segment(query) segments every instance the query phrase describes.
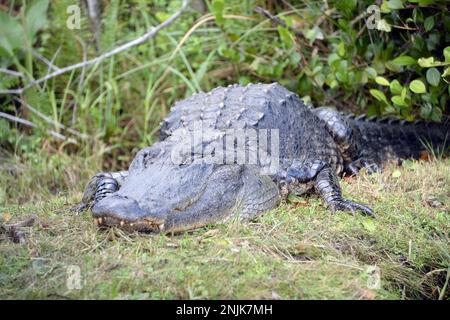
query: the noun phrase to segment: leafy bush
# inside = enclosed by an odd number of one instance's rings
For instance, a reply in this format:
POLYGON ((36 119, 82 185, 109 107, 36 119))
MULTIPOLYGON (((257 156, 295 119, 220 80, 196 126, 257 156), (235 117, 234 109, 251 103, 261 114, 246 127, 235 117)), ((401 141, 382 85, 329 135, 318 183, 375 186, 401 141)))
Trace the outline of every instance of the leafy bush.
MULTIPOLYGON (((376 115, 392 114, 408 120, 419 118, 438 121, 448 113, 450 60, 450 19, 445 1, 422 0, 408 1, 398 0, 380 1, 378 7, 373 7, 373 1, 344 0, 288 2, 196 0, 191 10, 146 44, 133 48, 94 67, 65 74, 25 91, 21 98, 54 122, 49 122, 12 100, 12 96, 0 95, 0 110, 33 121, 38 129, 26 130, 23 126, 1 121, 1 143, 18 152, 32 152, 47 142, 71 152, 96 152, 88 148, 101 142, 111 147, 102 149, 111 161, 108 166, 115 167, 127 162, 134 151, 157 140, 158 122, 166 115, 174 101, 191 95, 198 90, 207 91, 217 86, 237 82, 279 82, 302 96, 315 106, 328 105, 346 111, 376 115), (48 135, 49 130, 77 139, 77 145, 59 141, 48 135), (253 10, 259 6, 278 17, 276 23, 253 10), (63 130, 59 123, 72 130, 63 130), (72 135, 74 129, 80 135, 72 135), (88 139, 79 139, 84 134, 88 139)), ((82 61, 84 56, 93 57, 141 35, 149 28, 163 21, 180 7, 180 1, 103 1, 100 46, 96 47, 87 15, 82 9, 81 30, 67 29, 67 8, 74 1, 64 0, 51 3, 47 10, 48 0, 15 1, 7 11, 0 11, 0 61, 1 67, 18 71, 35 80, 49 73, 49 66, 32 54, 33 50, 60 67, 82 61)), ((0 72, 0 89, 22 87, 26 80, 0 72)))
POLYGON ((235 36, 233 22, 224 23, 224 31, 230 36, 223 39, 235 39, 221 45, 227 50, 222 54, 235 63, 246 61, 257 76, 266 81, 277 80, 310 99, 317 105, 330 104, 345 110, 351 109, 371 115, 392 114, 411 120, 417 117, 440 121, 448 103, 450 64, 450 48, 442 45, 449 42, 450 20, 445 2, 435 1, 405 1, 399 0, 383 1, 380 7, 372 5, 373 1, 362 1, 351 0, 323 2, 304 2, 299 6, 286 11, 281 10, 279 15, 287 26, 278 26, 279 40, 257 34, 253 35, 258 41, 242 41, 241 36, 235 36))

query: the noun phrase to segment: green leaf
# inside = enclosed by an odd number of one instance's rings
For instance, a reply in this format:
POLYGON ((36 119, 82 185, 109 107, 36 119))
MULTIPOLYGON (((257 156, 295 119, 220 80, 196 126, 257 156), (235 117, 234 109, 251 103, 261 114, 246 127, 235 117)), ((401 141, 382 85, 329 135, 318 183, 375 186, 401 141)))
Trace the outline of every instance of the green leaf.
MULTIPOLYGON (((442 77, 445 77, 450 75, 450 67, 447 67, 444 71, 442 75, 442 77)), ((449 89, 450 91, 450 87, 449 85, 449 89)))
POLYGON ((329 87, 333 89, 334 88, 338 86, 338 83, 333 73, 329 73, 326 78, 325 81, 325 82, 329 87))
POLYGON ((342 42, 341 41, 338 47, 338 54, 340 57, 344 57, 346 52, 345 46, 346 45, 342 42))
POLYGON ((310 45, 311 44, 317 39, 322 40, 324 39, 324 36, 322 30, 317 26, 315 26, 311 29, 306 30, 305 35, 305 36, 309 41, 310 45))
POLYGON ((290 60, 293 65, 298 65, 301 60, 301 55, 297 52, 293 52, 290 57, 290 60))
POLYGON ((402 92, 403 88, 401 84, 400 84, 398 80, 393 80, 390 84, 390 91, 394 94, 400 94, 402 92))
POLYGON ((34 43, 34 38, 37 32, 45 26, 47 19, 47 13, 49 2, 49 0, 36 0, 32 5, 27 8, 26 15, 26 21, 27 35, 29 40, 31 44, 34 43))
POLYGON ((405 100, 406 98, 406 94, 407 96, 408 91, 407 87, 404 87, 401 92, 401 96, 402 100, 405 100))
POLYGON ((421 117, 426 119, 430 117, 433 108, 431 104, 427 102, 426 102, 422 104, 420 113, 421 117))
POLYGON ((213 0, 212 5, 213 12, 215 16, 216 22, 218 24, 222 24, 224 20, 223 18, 224 6, 224 0, 213 0))
POLYGON ((380 19, 377 24, 376 29, 380 31, 390 32, 391 30, 391 26, 386 20, 382 19, 380 19))
POLYGON ((357 71, 355 75, 355 80, 356 78, 357 83, 363 84, 363 85, 367 83, 368 82, 368 78, 367 73, 366 73, 362 71, 357 71))
POLYGON ((385 95, 382 91, 376 89, 372 89, 368 92, 379 101, 384 102, 387 104, 389 104, 388 103, 387 99, 385 95))
POLYGON ((336 64, 335 65, 338 71, 348 73, 348 61, 346 60, 341 60, 336 64))
POLYGON ((433 29, 435 23, 434 22, 434 17, 432 16, 430 16, 425 19, 424 24, 425 31, 427 31, 427 32, 431 30, 432 29, 433 29))
POLYGON ((0 10, 0 48, 7 52, 9 55, 13 55, 13 51, 16 49, 21 49, 24 45, 23 34, 23 30, 21 25, 18 19, 10 16, 7 13, 0 10))
POLYGON ((336 78, 339 82, 343 83, 347 83, 348 81, 348 77, 349 73, 346 71, 338 70, 336 73, 336 78))
POLYGON ((440 77, 440 72, 434 67, 427 70, 426 75, 427 82, 431 85, 436 87, 439 85, 440 77))
POLYGON ((400 9, 403 8, 403 4, 401 0, 390 0, 386 2, 388 8, 394 10, 400 9))
POLYGON ((380 11, 383 13, 390 13, 391 11, 391 9, 387 6, 387 2, 385 1, 384 0, 381 4, 380 11))
POLYGON ((434 60, 434 57, 430 57, 426 58, 420 58, 418 59, 418 63, 421 67, 426 68, 432 67, 449 65, 450 64, 450 60, 445 62, 437 61, 434 60))
POLYGON ((312 73, 314 75, 315 75, 322 71, 323 67, 322 65, 316 65, 313 70, 312 73))
POLYGON ((339 61, 340 60, 342 59, 335 53, 331 53, 328 57, 328 62, 329 66, 334 67, 335 67, 335 62, 339 61))
POLYGON ((418 63, 421 67, 425 68, 430 67, 434 64, 434 57, 430 57, 428 58, 420 58, 418 59, 418 63))
POLYGON ((415 59, 411 57, 406 55, 402 55, 402 56, 397 57, 390 61, 392 63, 396 65, 403 66, 408 66, 413 65, 417 63, 415 59))
POLYGON ((431 120, 437 122, 441 122, 442 118, 442 112, 440 108, 433 108, 433 110, 431 116, 431 120))
POLYGON ((399 106, 407 106, 406 102, 403 100, 401 96, 396 95, 392 97, 391 100, 393 103, 399 106))
POLYGON ((420 80, 414 80, 410 83, 409 87, 412 92, 419 94, 424 93, 426 92, 426 88, 424 83, 420 80))
POLYGON ((318 74, 314 76, 315 83, 320 87, 322 87, 325 81, 325 75, 322 73, 318 73, 318 74))
POLYGON ((390 83, 386 78, 379 76, 378 75, 375 79, 375 81, 379 84, 383 86, 389 86, 390 84, 390 83))
POLYGON ((366 67, 364 70, 367 74, 369 78, 375 79, 377 75, 377 71, 374 68, 370 67, 366 67))
POLYGON ((443 51, 444 56, 445 58, 445 62, 450 62, 450 46, 446 47, 443 51))
POLYGON ((284 44, 288 49, 292 48, 294 41, 293 35, 291 33, 288 29, 281 26, 278 26, 277 28, 281 39, 284 44))
POLYGON ((385 67, 389 70, 393 72, 400 72, 402 71, 402 67, 396 64, 394 64, 390 61, 386 61, 388 62, 385 62, 385 67))

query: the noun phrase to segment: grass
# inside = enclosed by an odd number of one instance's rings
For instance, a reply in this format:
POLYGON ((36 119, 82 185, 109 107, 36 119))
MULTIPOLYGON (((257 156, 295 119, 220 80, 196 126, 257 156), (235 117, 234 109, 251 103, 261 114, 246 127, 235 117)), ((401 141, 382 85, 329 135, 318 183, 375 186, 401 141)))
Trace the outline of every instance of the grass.
MULTIPOLYGON (((38 215, 39 223, 25 229, 26 241, 17 245, 0 233, 0 299, 26 298, 61 299, 207 299, 445 299, 449 299, 450 251, 449 245, 450 229, 450 170, 449 159, 429 162, 407 161, 402 167, 390 166, 382 174, 365 175, 341 181, 346 197, 371 205, 377 214, 377 219, 343 213, 329 214, 318 198, 313 197, 286 204, 250 223, 219 224, 179 235, 161 235, 127 234, 117 229, 99 230, 94 226, 89 213, 75 214, 68 209, 81 198, 81 190, 52 195, 42 190, 42 198, 36 190, 28 202, 18 205, 8 204, 0 208, 0 214, 10 223, 21 221, 33 214, 38 215), (81 275, 80 290, 75 277, 78 267, 81 275)), ((25 190, 35 172, 23 168, 14 181, 25 190)))
MULTIPOLYGON (((314 1, 300 1, 293 6, 285 2, 272 6, 272 1, 226 1, 222 13, 213 8, 192 10, 149 42, 85 70, 62 75, 25 92, 22 98, 34 109, 19 105, 6 96, 0 103, 0 110, 34 122, 38 128, 32 129, 0 119, 0 298, 194 298, 413 299, 449 299, 450 233, 449 202, 450 168, 448 159, 424 163, 408 162, 401 168, 391 166, 384 173, 342 181, 344 192, 350 198, 371 205, 379 217, 375 220, 343 213, 331 215, 316 196, 287 203, 250 224, 216 225, 176 236, 127 234, 115 229, 98 231, 88 213, 77 215, 68 209, 80 199, 84 185, 97 170, 123 170, 137 151, 158 139, 158 124, 167 114, 174 101, 229 83, 279 82, 317 106, 332 105, 341 110, 370 113, 401 112, 403 119, 420 116, 428 118, 444 113, 448 96, 442 80, 438 86, 427 86, 427 104, 421 109, 410 106, 426 95, 407 95, 409 106, 392 110, 370 93, 368 89, 380 88, 373 73, 401 83, 407 90, 409 79, 425 78, 426 68, 407 68, 399 73, 383 66, 399 55, 410 55, 415 58, 443 56, 438 35, 446 33, 441 23, 425 34, 421 33, 424 18, 441 16, 440 7, 415 8, 418 18, 413 29, 398 29, 390 34, 364 28, 364 19, 354 20, 372 3, 359 1, 357 8, 349 10, 339 1, 328 1, 329 13, 314 1), (319 27, 324 38, 313 40, 295 37, 253 11, 257 5, 279 14, 297 30, 309 34, 319 27), (24 243, 16 244, 9 240, 1 225, 22 221, 33 214, 39 216, 39 223, 23 229, 27 236, 24 243), (48 137, 47 129, 77 140, 77 144, 48 137), (82 276, 81 289, 70 289, 74 274, 78 267, 82 276)), ((95 49, 89 20, 83 13, 80 30, 67 29, 67 8, 73 0, 52 1, 47 14, 47 27, 39 31, 34 43, 27 43, 17 50, 13 60, 0 56, 4 66, 39 79, 48 73, 50 67, 31 55, 30 46, 60 68, 97 55, 139 36, 178 9, 181 1, 104 1, 100 50, 95 49)), ((15 1, 7 8, 14 16, 19 14, 21 2, 15 1)), ((10 88, 22 85, 15 79, 10 88)), ((0 86, 8 85, 2 76, 0 86)))

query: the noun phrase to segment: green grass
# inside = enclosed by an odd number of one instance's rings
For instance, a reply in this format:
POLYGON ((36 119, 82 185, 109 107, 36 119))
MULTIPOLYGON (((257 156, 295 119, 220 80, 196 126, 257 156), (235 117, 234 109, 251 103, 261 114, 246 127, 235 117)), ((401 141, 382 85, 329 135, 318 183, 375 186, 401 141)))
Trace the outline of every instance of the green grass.
MULTIPOLYGON (((35 213, 41 222, 24 229, 27 235, 25 243, 16 244, 0 233, 0 299, 24 298, 139 299, 224 298, 239 299, 449 299, 450 251, 449 247, 450 227, 450 166, 448 160, 428 162, 407 162, 401 167, 390 166, 383 174, 362 175, 355 179, 342 181, 344 193, 347 197, 371 205, 377 214, 377 219, 343 213, 329 214, 318 198, 313 197, 286 204, 250 223, 219 224, 179 235, 161 235, 127 234, 117 229, 99 230, 93 224, 89 213, 75 214, 68 209, 81 198, 81 190, 52 196, 47 193, 38 200, 29 201, 19 205, 7 205, 0 208, 4 218, 11 216, 9 223, 18 222, 35 213), (71 284, 73 265, 80 268, 83 288, 70 290, 66 284, 71 284), (372 286, 376 279, 380 276, 379 286, 372 286)), ((36 173, 21 171, 17 178, 17 186, 23 178, 30 180, 36 173)), ((39 199, 36 190, 30 199, 39 199)))
MULTIPOLYGON (((448 84, 443 81, 427 87, 427 94, 414 94, 408 90, 410 79, 424 79, 428 69, 410 66, 396 70, 389 62, 399 56, 432 57, 442 61, 446 18, 439 6, 401 9, 403 15, 387 14, 389 23, 400 25, 414 11, 414 27, 387 33, 364 28, 364 19, 354 20, 371 5, 370 1, 358 1, 356 8, 348 8, 354 2, 328 1, 329 13, 319 2, 306 0, 297 3, 226 0, 223 12, 217 12, 208 0, 209 9, 188 12, 152 40, 85 70, 62 75, 25 92, 21 98, 46 118, 6 97, 0 102, 0 111, 32 121, 38 127, 33 130, 0 118, 0 298, 259 298, 412 299, 416 298, 449 299, 449 228, 450 168, 448 160, 425 163, 408 162, 401 168, 391 167, 384 173, 342 182, 346 197, 371 205, 379 217, 375 220, 343 213, 331 215, 316 196, 287 204, 249 224, 217 225, 176 236, 125 234, 118 230, 98 231, 88 213, 77 215, 68 209, 81 198, 81 191, 88 180, 98 170, 119 170, 125 168, 139 149, 158 141, 158 126, 176 100, 229 83, 270 82, 277 81, 316 106, 332 105, 343 111, 396 114, 404 118, 438 119, 448 112, 448 84), (298 31, 310 36, 313 29, 320 28, 324 38, 313 40, 294 36, 252 11, 257 5, 279 15, 298 31), (2 224, 20 222, 33 214, 37 215, 41 222, 23 230, 27 235, 25 243, 13 244, 2 230, 2 224), (405 107, 389 104, 394 93, 378 85, 373 74, 398 81, 406 90, 405 107), (84 283, 80 290, 69 290, 72 266, 79 266, 84 283), (49 136, 47 130, 53 130, 78 142, 60 141, 49 136), (423 25, 429 17, 441 22, 425 33, 423 25), (374 89, 383 91, 388 101, 379 101, 369 92, 374 89), (369 286, 380 274, 380 287, 369 286), (223 22, 216 21, 212 16, 223 16, 223 22)), ((142 34, 150 27, 158 24, 179 8, 181 1, 104 1, 100 52, 95 47, 88 18, 82 14, 82 29, 73 31, 67 27, 67 8, 73 0, 52 1, 47 14, 47 27, 38 32, 35 41, 17 48, 12 60, 0 53, 0 65, 37 79, 48 74, 48 66, 31 55, 30 47, 60 67, 80 62, 85 54, 92 58, 142 34)), ((0 87, 22 86, 19 80, 0 76, 0 87)), ((19 14, 21 1, 15 1, 7 8, 15 16, 19 14)))

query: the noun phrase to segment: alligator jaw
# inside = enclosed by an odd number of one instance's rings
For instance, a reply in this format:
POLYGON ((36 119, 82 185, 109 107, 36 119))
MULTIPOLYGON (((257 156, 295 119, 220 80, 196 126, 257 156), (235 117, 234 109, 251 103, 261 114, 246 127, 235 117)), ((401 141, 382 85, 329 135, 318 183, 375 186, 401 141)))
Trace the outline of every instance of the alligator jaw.
POLYGON ((94 218, 94 224, 100 228, 109 227, 118 227, 122 229, 130 232, 137 231, 147 233, 157 233, 164 232, 164 223, 157 223, 156 221, 143 218, 135 221, 130 221, 122 220, 112 217, 106 216, 104 217, 94 218))
POLYGON ((158 233, 164 231, 164 227, 165 217, 159 212, 142 209, 138 202, 130 197, 114 194, 99 200, 92 208, 92 212, 94 220, 94 224, 100 227, 117 227, 129 231, 136 231, 158 233))

